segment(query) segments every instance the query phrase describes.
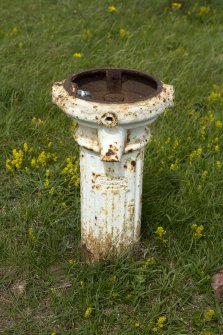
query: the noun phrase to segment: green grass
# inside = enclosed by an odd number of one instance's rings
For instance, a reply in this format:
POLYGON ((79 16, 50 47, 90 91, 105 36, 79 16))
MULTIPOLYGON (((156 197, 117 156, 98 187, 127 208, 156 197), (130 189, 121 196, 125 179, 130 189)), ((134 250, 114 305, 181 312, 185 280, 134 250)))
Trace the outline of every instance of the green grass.
POLYGON ((164 0, 132 0, 124 1, 68 0, 54 1, 2 0, 0 7, 0 62, 1 66, 0 81, 0 141, 1 187, 0 262, 0 333, 7 335, 41 334, 68 335, 74 334, 147 335, 157 333, 153 330, 159 317, 166 316, 167 320, 164 327, 158 333, 168 335, 205 334, 223 334, 222 304, 216 301, 210 284, 212 275, 223 268, 223 187, 222 169, 216 166, 217 161, 223 162, 223 139, 222 128, 216 127, 216 120, 223 122, 223 92, 215 102, 207 100, 216 83, 222 90, 223 30, 223 4, 221 0, 197 1, 184 1, 184 6, 178 10, 171 9, 171 2, 164 0), (52 83, 63 79, 79 70, 107 66, 127 67, 146 71, 156 76, 166 83, 174 85, 176 92, 176 106, 158 119, 152 128, 153 139, 146 149, 143 190, 142 229, 141 243, 131 255, 109 260, 104 263, 93 266, 82 262, 80 254, 80 197, 78 187, 74 187, 71 181, 60 173, 66 165, 66 157, 78 156, 78 149, 72 138, 72 122, 52 104, 50 94, 52 83), (26 155, 22 168, 13 172, 7 171, 5 164, 7 158, 12 159, 12 149, 23 149, 24 142, 35 151, 26 155), (30 160, 43 151, 57 153, 58 161, 50 160, 45 166, 31 167, 30 160), (160 225, 166 230, 166 244, 156 239, 154 233, 160 225), (195 238, 191 224, 204 225, 203 237, 195 238), (204 312, 212 308, 216 313, 211 321, 204 321, 204 312), (156 263, 146 268, 142 267, 148 257, 155 257, 156 263), (50 169, 49 188, 45 188, 46 169, 50 169), (205 6, 210 9, 206 14, 198 16, 201 6, 205 6), (117 11, 110 14, 107 9, 110 4, 116 5, 117 11), (202 147, 202 152, 195 157, 190 160, 191 153, 202 147), (89 318, 83 317, 87 307, 93 308, 89 318), (43 124, 33 123, 32 117, 42 118, 43 124), (76 60, 72 55, 79 51, 83 56, 76 60), (127 33, 122 38, 119 32, 122 27, 127 33), (70 259, 76 259, 76 264, 69 264, 70 259), (53 186, 56 193, 49 194, 53 186), (52 142, 52 147, 48 148, 48 142, 52 142), (30 171, 25 171, 25 163, 30 171))

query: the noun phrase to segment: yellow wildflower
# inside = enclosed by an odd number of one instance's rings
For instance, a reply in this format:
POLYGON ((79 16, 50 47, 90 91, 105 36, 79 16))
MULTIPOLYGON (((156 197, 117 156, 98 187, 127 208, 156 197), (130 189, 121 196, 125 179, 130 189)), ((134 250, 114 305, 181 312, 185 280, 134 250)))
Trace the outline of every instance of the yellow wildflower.
POLYGON ((65 209, 68 208, 68 207, 65 202, 63 202, 59 205, 61 205, 61 207, 65 209))
POLYGON ((44 187, 47 188, 49 187, 49 180, 47 178, 44 182, 44 187))
POLYGON ((108 12, 110 12, 111 13, 116 11, 116 6, 112 5, 108 6, 108 12))
POLYGON ((73 57, 77 59, 80 59, 82 56, 82 54, 78 52, 77 52, 73 54, 73 57))
POLYGON ((208 175, 208 171, 206 169, 204 172, 203 170, 202 176, 202 180, 206 180, 206 179, 208 175))
POLYGON ((37 125, 42 125, 43 123, 42 119, 40 118, 33 117, 32 119, 32 123, 36 124, 37 125))
POLYGON ((85 312, 84 315, 85 318, 89 318, 92 313, 92 308, 90 307, 88 307, 85 312))
POLYGON ((75 187, 78 188, 80 184, 80 178, 78 177, 73 177, 71 178, 75 187))
POLYGON ((28 152, 29 148, 28 149, 28 144, 26 143, 24 143, 23 146, 24 151, 27 152, 28 152))
POLYGON ((200 155, 201 157, 202 151, 202 147, 197 148, 199 149, 193 151, 190 155, 189 157, 190 161, 190 166, 192 164, 192 160, 199 157, 200 155))
POLYGON ((209 12, 210 8, 205 6, 200 6, 202 7, 199 7, 197 14, 199 16, 203 16, 207 14, 209 12))
POLYGON ((211 110, 210 112, 209 110, 208 115, 210 122, 214 122, 215 120, 215 118, 211 110))
POLYGON ((220 147, 219 149, 219 145, 215 145, 214 148, 215 151, 219 151, 220 147))
POLYGON ((222 129, 222 122, 218 120, 215 122, 216 127, 220 129, 222 129))
POLYGON ((52 160, 55 162, 57 162, 57 158, 58 160, 57 155, 56 153, 52 153, 51 157, 52 155, 52 160))
POLYGON ((55 193, 55 189, 56 188, 52 187, 49 192, 50 195, 53 195, 55 193))
POLYGON ((219 170, 220 168, 221 170, 222 164, 219 160, 217 161, 216 162, 216 166, 219 170))
POLYGON ((37 161, 34 157, 31 161, 31 166, 36 167, 38 167, 37 161))
POLYGON ((55 295, 57 293, 55 288, 51 287, 53 288, 50 288, 50 291, 52 295, 55 295))
POLYGON ((206 126, 202 126, 204 127, 201 127, 200 131, 201 137, 204 141, 206 133, 206 126))
POLYGON ((156 229, 155 233, 158 237, 159 239, 163 239, 163 238, 166 233, 166 232, 162 226, 160 226, 156 229))
POLYGON ((204 313, 204 320, 207 322, 211 321, 213 318, 215 314, 215 311, 212 309, 210 309, 205 312, 204 313))
POLYGON ((77 263, 75 259, 69 259, 68 262, 69 265, 73 265, 77 263))
POLYGON ((197 155, 201 155, 202 152, 202 148, 200 146, 197 150, 197 155))
POLYGON ((165 323, 167 319, 165 316, 162 316, 158 318, 157 323, 157 327, 161 329, 162 328, 163 328, 165 323))
POLYGON ((194 235, 195 237, 200 238, 203 236, 203 232, 204 228, 203 225, 199 225, 201 226, 198 226, 194 235))
POLYGON ((143 269, 144 267, 145 269, 149 267, 151 265, 155 264, 156 260, 155 261, 155 257, 151 257, 147 259, 143 265, 143 269))
POLYGON ((35 235, 32 227, 31 226, 28 230, 28 234, 30 238, 33 242, 36 242, 37 241, 37 237, 35 235))
POLYGON ((173 150, 176 150, 178 148, 179 144, 179 140, 177 138, 174 142, 173 146, 173 150))
POLYGON ((120 28, 119 32, 119 36, 122 38, 128 37, 127 38, 131 37, 130 36, 130 32, 126 31, 124 28, 120 28))
POLYGON ((119 32, 119 36, 122 38, 124 38, 126 35, 126 30, 124 28, 120 28, 119 32))
POLYGON ((167 320, 168 319, 164 316, 161 316, 161 318, 160 316, 156 322, 156 326, 151 330, 154 332, 159 332, 163 327, 164 329, 165 324, 167 320))
POLYGON ((85 286, 85 282, 82 280, 80 280, 80 285, 83 289, 85 286))
POLYGON ((171 171, 175 171, 179 169, 178 161, 180 160, 176 159, 175 163, 173 163, 170 165, 170 169, 171 171))
POLYGON ((152 330, 154 332, 158 332, 159 331, 158 327, 153 327, 152 330))
POLYGON ((190 115, 188 116, 193 116, 196 112, 194 109, 192 110, 188 113, 190 115))
POLYGON ((13 157, 13 159, 11 161, 11 165, 17 168, 18 169, 20 169, 22 166, 24 156, 22 150, 18 150, 18 151, 15 149, 13 149, 12 151, 13 157))
POLYGON ((55 330, 50 334, 53 335, 57 335, 57 334, 55 330))
POLYGON ((182 3, 177 2, 173 2, 171 5, 172 8, 176 9, 180 9, 182 7, 182 3))
POLYGON ((46 169, 46 171, 45 175, 48 177, 49 177, 53 174, 52 173, 50 169, 46 169))
POLYGON ((211 92, 211 93, 208 98, 208 101, 211 102, 217 102, 220 98, 220 93, 215 92, 211 92))
POLYGON ((140 327, 140 323, 139 322, 135 322, 134 325, 135 328, 139 328, 140 327))
POLYGON ((18 48, 21 49, 23 48, 23 42, 20 41, 18 44, 18 48))
POLYGON ((191 227, 194 231, 194 237, 198 238, 199 240, 203 235, 204 226, 203 225, 199 225, 199 226, 196 224, 192 224, 191 227))
POLYGON ((13 167, 11 165, 11 160, 10 159, 6 159, 6 161, 5 165, 7 170, 12 171, 13 171, 13 167))
POLYGON ((18 28, 17 27, 13 27, 11 31, 12 34, 16 34, 18 32, 18 28))
POLYGON ((37 159, 37 163, 39 163, 43 166, 45 166, 47 161, 47 153, 46 155, 45 151, 42 151, 39 155, 37 159))
POLYGON ((168 137, 165 142, 165 144, 169 144, 171 141, 171 137, 168 137))
POLYGON ((73 163, 71 158, 69 157, 68 156, 66 160, 67 164, 63 169, 61 173, 63 174, 61 175, 69 175, 75 187, 78 187, 80 182, 80 181, 78 173, 78 165, 75 157, 72 159, 76 162, 73 163))

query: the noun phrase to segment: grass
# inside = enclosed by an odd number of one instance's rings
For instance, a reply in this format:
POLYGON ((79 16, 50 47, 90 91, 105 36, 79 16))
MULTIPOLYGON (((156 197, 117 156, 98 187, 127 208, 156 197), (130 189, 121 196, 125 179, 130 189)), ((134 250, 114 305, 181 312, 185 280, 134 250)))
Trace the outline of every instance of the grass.
POLYGON ((223 267, 223 194, 222 190, 223 138, 221 125, 223 102, 222 64, 223 54, 222 31, 223 5, 221 0, 197 1, 185 1, 181 9, 171 8, 171 2, 165 0, 153 1, 132 0, 124 1, 54 1, 2 0, 0 14, 1 78, 0 95, 1 182, 0 269, 0 332, 6 334, 39 334, 43 335, 100 334, 175 334, 179 335, 194 334, 223 334, 222 304, 216 301, 210 283, 212 275, 223 267), (152 128, 153 138, 146 150, 143 193, 142 228, 141 243, 131 255, 109 260, 104 263, 93 266, 82 262, 80 255, 80 207, 77 165, 78 149, 72 138, 72 122, 52 104, 50 94, 52 83, 80 70, 105 66, 116 66, 134 68, 150 72, 165 82, 174 85, 176 92, 176 106, 157 120, 152 128), (10 172, 5 166, 6 159, 12 159, 12 149, 22 149, 25 158, 20 168, 10 172), (66 157, 72 157, 74 177, 60 173, 67 165, 66 157), (37 158, 43 150, 51 155, 46 161, 39 159, 39 168, 31 165, 31 159, 37 158), (165 229, 166 244, 155 237, 155 230, 161 226, 165 229), (204 313, 211 309, 215 311, 214 317, 209 321, 205 319, 204 313), (157 320, 165 315, 164 327, 158 327, 157 320), (155 256, 155 263, 145 267, 146 260, 155 256), (204 225, 201 238, 196 237, 197 228, 204 225), (33 153, 24 152, 24 143, 33 148, 33 153), (107 7, 112 4, 116 6, 116 11, 110 14, 107 7), (92 314, 86 318, 85 313, 88 307, 92 308, 92 314), (74 53, 81 53, 81 58, 72 57, 74 53), (47 176, 47 168, 52 175, 47 176))

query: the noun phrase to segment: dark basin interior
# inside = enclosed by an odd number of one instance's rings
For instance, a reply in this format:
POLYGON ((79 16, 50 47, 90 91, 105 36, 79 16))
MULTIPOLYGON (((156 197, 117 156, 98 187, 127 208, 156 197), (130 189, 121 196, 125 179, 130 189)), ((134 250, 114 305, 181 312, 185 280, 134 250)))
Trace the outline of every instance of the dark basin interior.
POLYGON ((162 84, 159 80, 144 72, 118 68, 109 68, 105 69, 95 69, 81 72, 71 76, 65 81, 64 86, 67 91, 72 95, 77 96, 82 99, 90 101, 113 103, 122 103, 135 102, 147 99, 154 96, 159 93, 162 87, 162 84))

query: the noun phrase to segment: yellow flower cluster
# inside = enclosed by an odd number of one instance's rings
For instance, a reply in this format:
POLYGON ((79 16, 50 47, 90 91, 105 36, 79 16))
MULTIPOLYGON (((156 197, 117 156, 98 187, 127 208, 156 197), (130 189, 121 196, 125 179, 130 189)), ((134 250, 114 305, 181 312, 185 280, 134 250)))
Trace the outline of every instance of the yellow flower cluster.
POLYGON ((75 52, 74 54, 73 52, 73 57, 77 59, 80 59, 82 56, 83 55, 79 52, 75 52))
POLYGON ((78 262, 74 259, 69 259, 68 262, 69 265, 73 265, 77 263, 78 262))
POLYGON ((220 93, 216 92, 211 92, 209 96, 208 97, 208 101, 210 102, 214 102, 219 101, 220 97, 220 93))
POLYGON ((21 149, 17 151, 17 149, 13 149, 12 151, 13 159, 6 159, 6 168, 7 170, 12 171, 16 169, 21 169, 22 167, 24 156, 23 151, 21 149))
POLYGON ((202 225, 192 224, 191 227, 194 232, 194 237, 198 239, 201 239, 199 238, 203 237, 204 226, 202 225))
POLYGON ((85 318, 89 318, 92 313, 93 309, 90 307, 88 307, 85 311, 84 316, 85 318))
POLYGON ((43 123, 44 122, 40 119, 42 118, 38 118, 34 117, 32 119, 32 123, 36 125, 42 125, 43 123))
POLYGON ((209 322, 212 320, 215 314, 215 311, 212 309, 210 309, 204 312, 204 321, 209 322))
POLYGON ((139 328, 140 327, 140 323, 139 322, 135 322, 134 324, 134 328, 139 328))
POLYGON ((50 292, 52 295, 56 295, 57 291, 56 288, 52 288, 54 287, 50 288, 50 292))
POLYGON ((216 166, 219 170, 220 168, 221 170, 222 164, 218 159, 216 162, 216 166))
POLYGON ((156 260, 155 261, 155 257, 151 257, 147 259, 143 265, 144 270, 145 269, 149 268, 149 266, 155 264, 156 260))
POLYGON ((155 232, 155 234, 157 238, 158 239, 164 243, 165 243, 168 241, 164 239, 165 233, 166 235, 166 230, 163 230, 165 229, 161 226, 157 227, 157 228, 155 232))
POLYGON ((78 166, 76 157, 73 157, 73 159, 70 157, 69 156, 66 160, 66 165, 62 171, 62 175, 69 175, 71 178, 72 182, 73 182, 75 187, 78 187, 80 182, 80 180, 78 172, 78 166))
POLYGON ((206 6, 200 6, 197 12, 197 15, 201 17, 202 16, 206 15, 210 10, 210 8, 206 6))
POLYGON ((127 31, 123 28, 120 28, 119 32, 119 36, 122 38, 128 38, 132 35, 129 34, 131 33, 127 31))
POLYGON ((174 9, 180 9, 182 7, 182 3, 177 2, 173 2, 172 4, 171 2, 171 7, 174 9))
POLYGON ((218 129, 222 129, 223 126, 221 121, 217 120, 215 123, 215 124, 218 129))
POLYGON ((85 282, 82 280, 80 280, 80 285, 83 289, 85 286, 85 282))
POLYGON ((199 148, 195 150, 191 153, 189 157, 190 163, 191 166, 193 160, 201 156, 203 149, 202 151, 202 147, 199 147, 199 148))
POLYGON ((213 90, 208 97, 208 101, 211 103, 215 103, 219 101, 220 100, 223 93, 223 88, 219 87, 218 85, 214 84, 213 86, 213 90))
POLYGON ((170 165, 170 169, 171 171, 175 171, 179 169, 179 160, 180 159, 176 158, 175 162, 170 165))
POLYGON ((156 326, 151 330, 154 332, 158 332, 162 329, 163 329, 167 320, 168 319, 164 316, 160 316, 157 321, 156 324, 156 326))
POLYGON ((28 230, 28 234, 30 239, 35 243, 37 242, 37 237, 35 235, 32 227, 31 226, 28 230))
POLYGON ((65 209, 69 208, 68 207, 66 203, 65 202, 61 202, 63 203, 60 203, 60 206, 65 209))
POLYGON ((112 5, 111 5, 109 6, 108 7, 108 12, 112 13, 116 11, 116 6, 112 5))
POLYGON ((32 158, 31 162, 31 166, 34 167, 38 168, 40 166, 44 167, 46 166, 48 162, 56 162, 57 160, 57 154, 55 153, 49 153, 51 152, 46 153, 45 151, 42 151, 38 156, 37 158, 32 158))

